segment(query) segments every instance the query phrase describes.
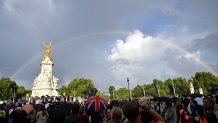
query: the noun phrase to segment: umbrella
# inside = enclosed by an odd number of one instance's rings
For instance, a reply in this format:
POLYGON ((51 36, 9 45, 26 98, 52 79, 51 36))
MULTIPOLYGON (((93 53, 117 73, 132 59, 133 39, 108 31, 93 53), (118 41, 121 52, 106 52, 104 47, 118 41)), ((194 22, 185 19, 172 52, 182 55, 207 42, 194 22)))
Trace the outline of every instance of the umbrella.
POLYGON ((194 94, 190 94, 189 96, 194 98, 198 97, 202 97, 204 95, 196 93, 194 94))
POLYGON ((167 96, 162 97, 163 102, 164 101, 175 102, 175 97, 171 95, 167 95, 167 96))
POLYGON ((105 110, 107 105, 108 104, 106 100, 98 96, 93 96, 95 97, 90 97, 90 98, 86 100, 84 104, 85 104, 86 108, 97 112, 101 110, 105 110))
POLYGON ((23 106, 23 110, 25 110, 27 114, 28 114, 35 109, 33 107, 31 104, 27 104, 23 106))
POLYGON ((156 101, 162 101, 162 97, 154 97, 153 100, 156 101))
POLYGON ((168 95, 167 96, 159 97, 154 97, 153 100, 156 101, 164 101, 175 102, 175 98, 176 99, 174 96, 168 95))

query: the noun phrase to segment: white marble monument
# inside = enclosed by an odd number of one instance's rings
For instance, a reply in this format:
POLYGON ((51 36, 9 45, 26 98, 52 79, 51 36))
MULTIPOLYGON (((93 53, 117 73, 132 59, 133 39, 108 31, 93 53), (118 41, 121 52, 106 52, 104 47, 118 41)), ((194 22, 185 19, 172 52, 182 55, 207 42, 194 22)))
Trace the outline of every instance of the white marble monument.
POLYGON ((57 90, 56 92, 57 86, 58 78, 53 75, 53 73, 52 69, 54 65, 53 62, 51 55, 51 43, 46 43, 45 46, 45 53, 43 57, 43 59, 41 63, 41 72, 38 77, 35 77, 33 86, 32 91, 32 97, 38 96, 39 97, 47 95, 52 96, 58 96, 57 90))

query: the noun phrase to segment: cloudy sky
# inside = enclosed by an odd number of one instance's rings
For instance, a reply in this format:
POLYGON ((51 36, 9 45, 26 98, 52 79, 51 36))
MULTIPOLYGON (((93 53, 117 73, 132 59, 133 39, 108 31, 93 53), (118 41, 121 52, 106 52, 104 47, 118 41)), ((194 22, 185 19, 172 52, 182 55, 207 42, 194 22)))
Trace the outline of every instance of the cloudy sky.
POLYGON ((17 82, 18 85, 22 85, 28 88, 32 88, 33 80, 40 73, 40 65, 44 51, 43 42, 52 42, 52 56, 54 60, 54 75, 59 78, 59 86, 68 84, 73 79, 83 77, 91 79, 97 88, 106 92, 108 87, 111 85, 118 87, 127 87, 126 78, 130 77, 130 87, 132 88, 138 84, 151 83, 154 78, 162 80, 169 78, 182 76, 188 78, 198 71, 211 72, 217 76, 218 70, 218 27, 217 0, 190 0, 185 2, 181 0, 159 0, 152 2, 154 0, 109 0, 109 1, 95 0, 0 0, 0 7, 0 77, 10 77, 17 82))

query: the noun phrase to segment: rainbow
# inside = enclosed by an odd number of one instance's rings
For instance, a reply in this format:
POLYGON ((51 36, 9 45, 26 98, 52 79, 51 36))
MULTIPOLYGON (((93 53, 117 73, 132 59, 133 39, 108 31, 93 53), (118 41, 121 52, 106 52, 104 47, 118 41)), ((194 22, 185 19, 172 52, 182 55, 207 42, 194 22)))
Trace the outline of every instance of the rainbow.
MULTIPOLYGON (((110 30, 108 31, 104 31, 88 33, 79 35, 68 39, 64 41, 60 42, 53 46, 53 49, 55 49, 61 46, 71 42, 74 41, 84 38, 90 37, 92 36, 113 34, 119 34, 128 35, 130 32, 126 30, 110 30)), ((40 53, 36 55, 31 58, 12 73, 11 78, 14 78, 22 71, 31 63, 42 56, 42 55, 41 51, 40 53)), ((186 49, 176 44, 171 42, 167 42, 162 40, 159 40, 164 44, 176 49, 181 52, 187 54, 191 54, 191 52, 190 52, 186 49)), ((202 60, 195 57, 192 57, 196 62, 200 64, 204 67, 209 71, 216 75, 216 76, 218 75, 216 71, 210 66, 205 62, 202 60)))

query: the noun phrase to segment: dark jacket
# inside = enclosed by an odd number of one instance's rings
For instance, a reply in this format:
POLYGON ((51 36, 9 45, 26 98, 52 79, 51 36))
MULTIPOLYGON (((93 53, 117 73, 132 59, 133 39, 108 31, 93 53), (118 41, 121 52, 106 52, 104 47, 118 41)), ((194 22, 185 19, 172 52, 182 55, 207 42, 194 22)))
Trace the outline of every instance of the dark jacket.
POLYGON ((73 114, 70 114, 69 117, 66 118, 65 123, 84 123, 83 119, 82 119, 79 117, 73 114))

